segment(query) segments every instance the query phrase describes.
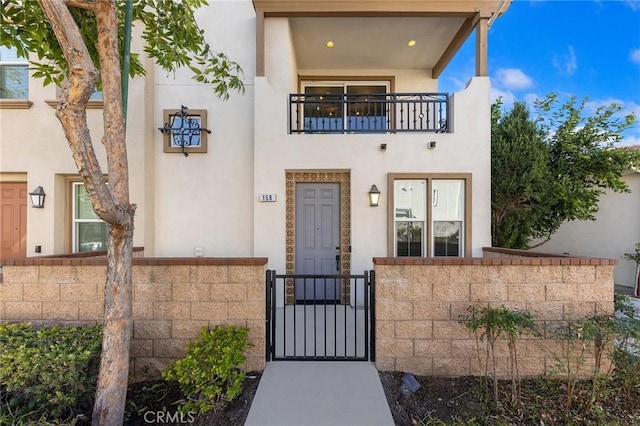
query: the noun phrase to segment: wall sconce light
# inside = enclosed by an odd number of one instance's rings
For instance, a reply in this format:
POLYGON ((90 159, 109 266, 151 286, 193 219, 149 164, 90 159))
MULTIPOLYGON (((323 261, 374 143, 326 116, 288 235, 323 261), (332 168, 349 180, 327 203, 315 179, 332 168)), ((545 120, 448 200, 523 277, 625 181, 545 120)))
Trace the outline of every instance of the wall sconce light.
POLYGON ((430 149, 435 149, 436 147, 436 141, 429 141, 427 146, 429 150, 430 149))
POLYGON ((376 184, 372 185, 369 192, 367 193, 369 194, 370 206, 374 207, 379 205, 380 193, 380 192, 376 185, 374 185, 376 184))
POLYGON ((44 202, 46 194, 45 193, 42 187, 43 186, 37 186, 33 191, 29 193, 29 194, 33 208, 43 208, 44 206, 44 202))
POLYGON ((382 151, 386 151, 387 147, 387 144, 386 143, 382 143, 381 145, 380 143, 380 150, 382 151))

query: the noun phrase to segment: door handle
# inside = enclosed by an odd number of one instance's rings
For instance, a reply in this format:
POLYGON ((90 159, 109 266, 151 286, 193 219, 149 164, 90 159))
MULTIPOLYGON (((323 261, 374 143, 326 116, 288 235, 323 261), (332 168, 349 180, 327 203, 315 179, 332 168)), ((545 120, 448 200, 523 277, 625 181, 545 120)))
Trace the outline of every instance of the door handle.
POLYGON ((340 271, 339 265, 340 261, 340 256, 338 253, 335 257, 336 263, 336 271, 340 271))

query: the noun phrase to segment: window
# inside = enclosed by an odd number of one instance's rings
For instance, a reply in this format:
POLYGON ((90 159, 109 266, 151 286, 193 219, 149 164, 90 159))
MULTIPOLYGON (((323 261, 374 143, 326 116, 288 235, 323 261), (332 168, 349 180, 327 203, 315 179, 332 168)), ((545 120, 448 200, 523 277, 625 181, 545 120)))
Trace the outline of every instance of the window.
POLYGON ((433 248, 433 256, 462 256, 462 235, 464 220, 463 216, 464 208, 464 180, 446 180, 434 179, 432 182, 432 206, 433 218, 432 222, 433 248))
POLYGON ((304 101, 304 127, 305 131, 324 133, 355 131, 386 132, 389 125, 389 113, 387 106, 386 94, 389 90, 390 82, 356 82, 352 83, 324 82, 311 82, 303 83, 304 101))
POLYGON ((425 202, 427 182, 426 180, 395 180, 394 185, 395 199, 394 197, 395 222, 396 256, 424 256, 425 227, 426 219, 426 200, 425 202))
POLYGON ((470 175, 453 175, 443 174, 439 175, 389 174, 390 202, 390 215, 392 219, 389 226, 390 256, 412 256, 419 257, 464 256, 467 251, 465 245, 469 238, 469 230, 470 198, 466 193, 470 180, 470 175))
POLYGON ((4 46, 0 46, 0 99, 28 99, 28 85, 29 81, 28 70, 28 61, 24 58, 18 58, 16 48, 8 48, 4 46))
POLYGON ((188 109, 184 107, 180 110, 173 109, 164 111, 163 115, 164 119, 164 127, 160 129, 163 134, 163 151, 166 153, 206 153, 208 144, 207 135, 212 132, 207 129, 207 110, 199 109, 188 109))
MULTIPOLYGON (((103 92, 96 89, 91 96, 86 106, 87 109, 103 109, 103 92)), ((55 109, 59 105, 62 94, 62 88, 58 87, 56 90, 56 99, 50 99, 45 101, 49 106, 55 109)))
POLYGON ((107 224, 97 217, 94 211, 83 183, 77 182, 72 182, 72 203, 73 217, 72 236, 73 252, 78 252, 99 251, 107 249, 107 241, 108 229, 107 224))

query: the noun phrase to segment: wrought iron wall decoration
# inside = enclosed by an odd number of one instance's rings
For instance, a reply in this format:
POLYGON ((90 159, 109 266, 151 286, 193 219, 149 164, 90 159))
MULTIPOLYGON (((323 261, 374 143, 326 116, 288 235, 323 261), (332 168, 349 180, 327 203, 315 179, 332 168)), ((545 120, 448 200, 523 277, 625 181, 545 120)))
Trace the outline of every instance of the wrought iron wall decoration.
POLYGON ((211 133, 211 130, 207 129, 207 110, 190 110, 184 105, 178 110, 164 110, 164 126, 158 129, 165 135, 163 143, 164 152, 181 152, 186 158, 191 152, 202 153, 207 153, 207 135, 211 133))

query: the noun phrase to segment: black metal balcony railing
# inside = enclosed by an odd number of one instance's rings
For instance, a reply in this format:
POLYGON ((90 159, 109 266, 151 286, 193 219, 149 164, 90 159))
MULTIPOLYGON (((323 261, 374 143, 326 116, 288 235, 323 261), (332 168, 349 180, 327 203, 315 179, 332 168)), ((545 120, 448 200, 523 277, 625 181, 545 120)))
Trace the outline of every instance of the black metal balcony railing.
POLYGON ((424 133, 428 132, 443 133, 449 132, 449 95, 438 93, 381 93, 364 95, 338 94, 316 95, 290 94, 289 111, 289 133, 398 133, 405 132, 424 133))

